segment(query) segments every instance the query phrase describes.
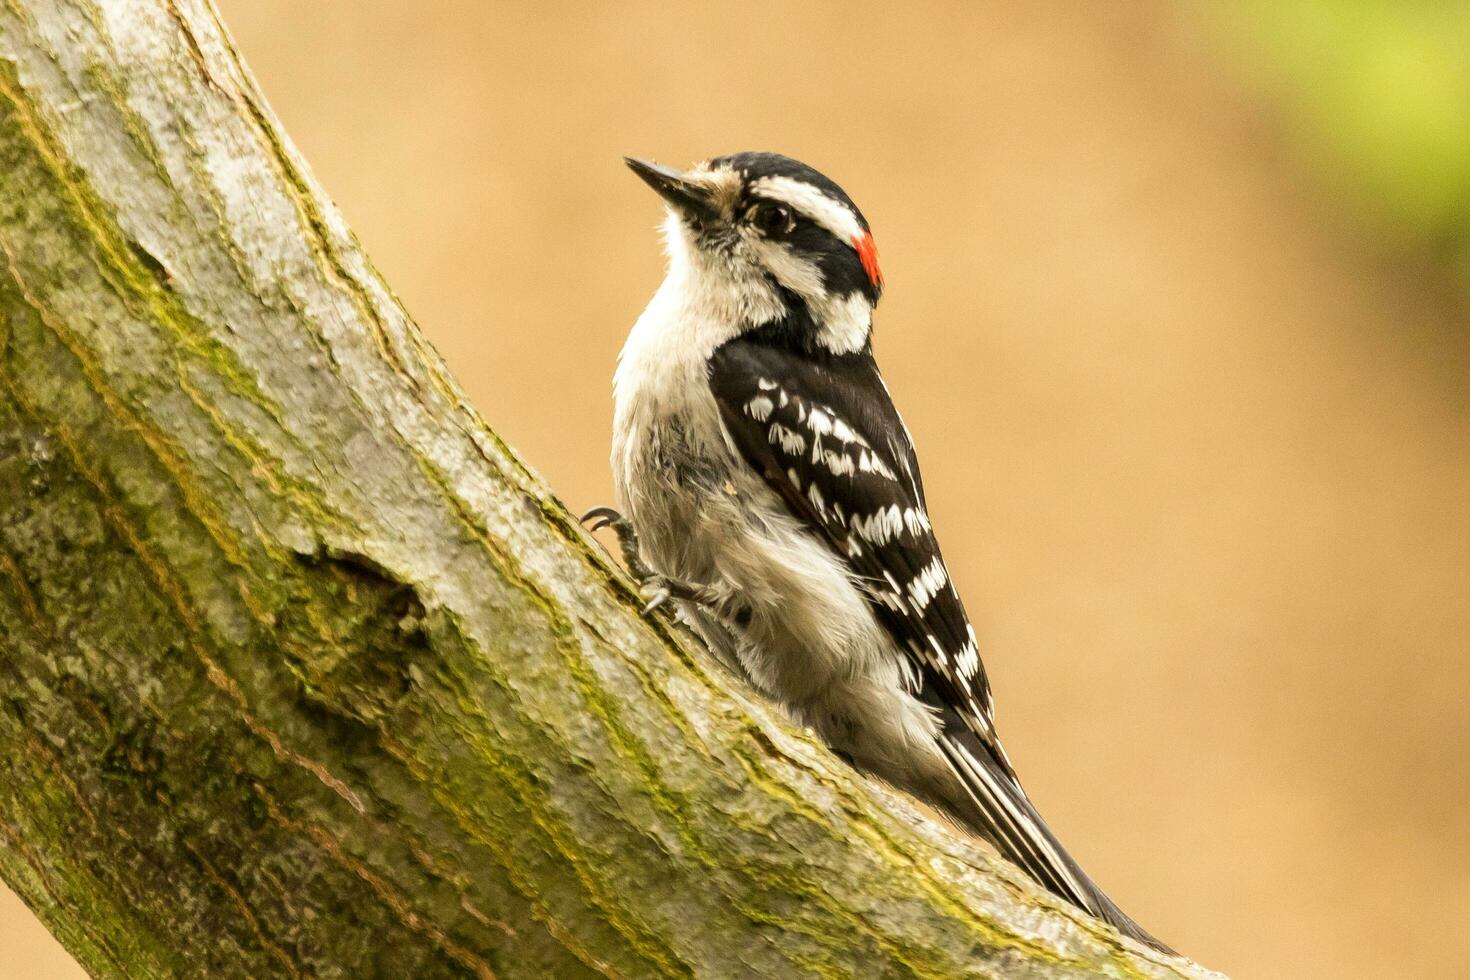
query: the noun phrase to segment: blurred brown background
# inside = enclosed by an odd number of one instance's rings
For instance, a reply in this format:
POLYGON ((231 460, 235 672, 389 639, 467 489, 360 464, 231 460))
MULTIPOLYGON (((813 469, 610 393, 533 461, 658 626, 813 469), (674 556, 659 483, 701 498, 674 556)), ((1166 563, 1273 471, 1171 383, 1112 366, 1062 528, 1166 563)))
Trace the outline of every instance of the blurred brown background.
MULTIPOLYGON (((382 269, 488 418, 576 509, 608 501, 609 380, 618 346, 661 276, 656 200, 619 162, 625 152, 677 163, 738 149, 781 149, 835 176, 874 224, 889 288, 878 315, 878 357, 919 446, 937 525, 977 626, 997 691, 1000 728, 1036 802, 1083 863, 1137 919, 1190 955, 1239 977, 1462 977, 1470 954, 1470 731, 1465 692, 1470 679, 1470 321, 1452 247, 1391 215, 1317 130, 1278 54, 1207 7, 1005 0, 987 3, 731 5, 222 0, 225 16, 279 115, 382 269)), ((0 977, 72 977, 79 973, 8 893, 0 907, 0 977)))

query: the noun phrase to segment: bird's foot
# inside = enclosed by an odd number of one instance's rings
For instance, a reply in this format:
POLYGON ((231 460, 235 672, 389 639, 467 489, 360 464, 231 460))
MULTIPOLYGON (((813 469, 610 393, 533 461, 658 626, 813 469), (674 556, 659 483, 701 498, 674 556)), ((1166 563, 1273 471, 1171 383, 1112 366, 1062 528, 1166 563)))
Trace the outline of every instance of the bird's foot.
POLYGON ((655 573, 640 580, 640 594, 648 600, 642 611, 644 615, 648 615, 672 599, 677 599, 705 605, 711 604, 714 600, 707 589, 655 573))
POLYGON ((637 534, 630 521, 612 507, 600 506, 587 511, 580 519, 581 523, 588 526, 589 531, 596 531, 606 527, 612 529, 616 535, 623 560, 630 573, 640 581, 648 580, 656 575, 642 559, 637 534))
POLYGON ((652 570, 642 559, 637 534, 630 521, 612 507, 595 507, 580 518, 593 532, 606 527, 614 530, 624 562, 630 573, 639 583, 639 593, 647 601, 641 612, 646 615, 665 605, 671 598, 707 604, 713 601, 706 589, 664 576, 652 570))

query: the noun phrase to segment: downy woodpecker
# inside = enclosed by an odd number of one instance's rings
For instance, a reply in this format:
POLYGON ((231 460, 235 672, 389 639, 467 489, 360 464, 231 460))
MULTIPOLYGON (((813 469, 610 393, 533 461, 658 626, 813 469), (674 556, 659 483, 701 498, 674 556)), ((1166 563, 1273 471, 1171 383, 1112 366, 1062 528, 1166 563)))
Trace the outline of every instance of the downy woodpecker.
POLYGON ((1108 899, 1061 846, 1027 798, 994 730, 991 695, 973 629, 940 552, 928 515, 915 450, 872 357, 872 314, 884 286, 873 237, 862 213, 839 185, 810 167, 780 154, 747 152, 715 158, 684 172, 633 158, 626 162, 666 203, 667 276, 630 333, 616 369, 612 466, 621 513, 601 507, 587 517, 616 528, 630 565, 657 595, 652 605, 673 597, 682 615, 753 684, 855 765, 940 808, 991 844, 1052 893, 1150 945, 1166 949, 1108 899))

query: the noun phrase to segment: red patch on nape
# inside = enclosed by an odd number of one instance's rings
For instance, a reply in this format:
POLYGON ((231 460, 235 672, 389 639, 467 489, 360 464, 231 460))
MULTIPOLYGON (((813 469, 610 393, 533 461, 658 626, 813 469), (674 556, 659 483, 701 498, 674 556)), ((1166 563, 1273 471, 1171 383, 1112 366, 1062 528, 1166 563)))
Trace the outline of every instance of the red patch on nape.
POLYGON ((858 254, 864 269, 872 285, 876 288, 882 289, 883 279, 879 266, 875 241, 870 231, 864 231, 862 235, 854 238, 852 244, 858 254))

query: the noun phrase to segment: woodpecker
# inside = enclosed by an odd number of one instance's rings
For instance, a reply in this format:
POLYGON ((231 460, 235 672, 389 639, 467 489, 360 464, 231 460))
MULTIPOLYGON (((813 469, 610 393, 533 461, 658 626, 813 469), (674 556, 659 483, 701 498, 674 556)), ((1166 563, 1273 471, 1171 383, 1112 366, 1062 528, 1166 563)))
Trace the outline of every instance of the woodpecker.
POLYGON ((937 807, 986 841, 1051 893, 1149 945, 1168 951, 1113 903, 1066 852, 1029 801, 995 732, 991 694, 972 626, 942 556, 926 507, 914 446, 873 359, 872 318, 884 286, 870 225, 845 191, 817 170, 781 154, 745 151, 709 160, 685 171, 629 157, 627 166, 663 198, 667 275, 625 342, 614 377, 615 417, 611 460, 619 509, 596 508, 583 519, 615 528, 630 568, 644 580, 654 607, 667 601, 747 680, 852 764, 937 807))

